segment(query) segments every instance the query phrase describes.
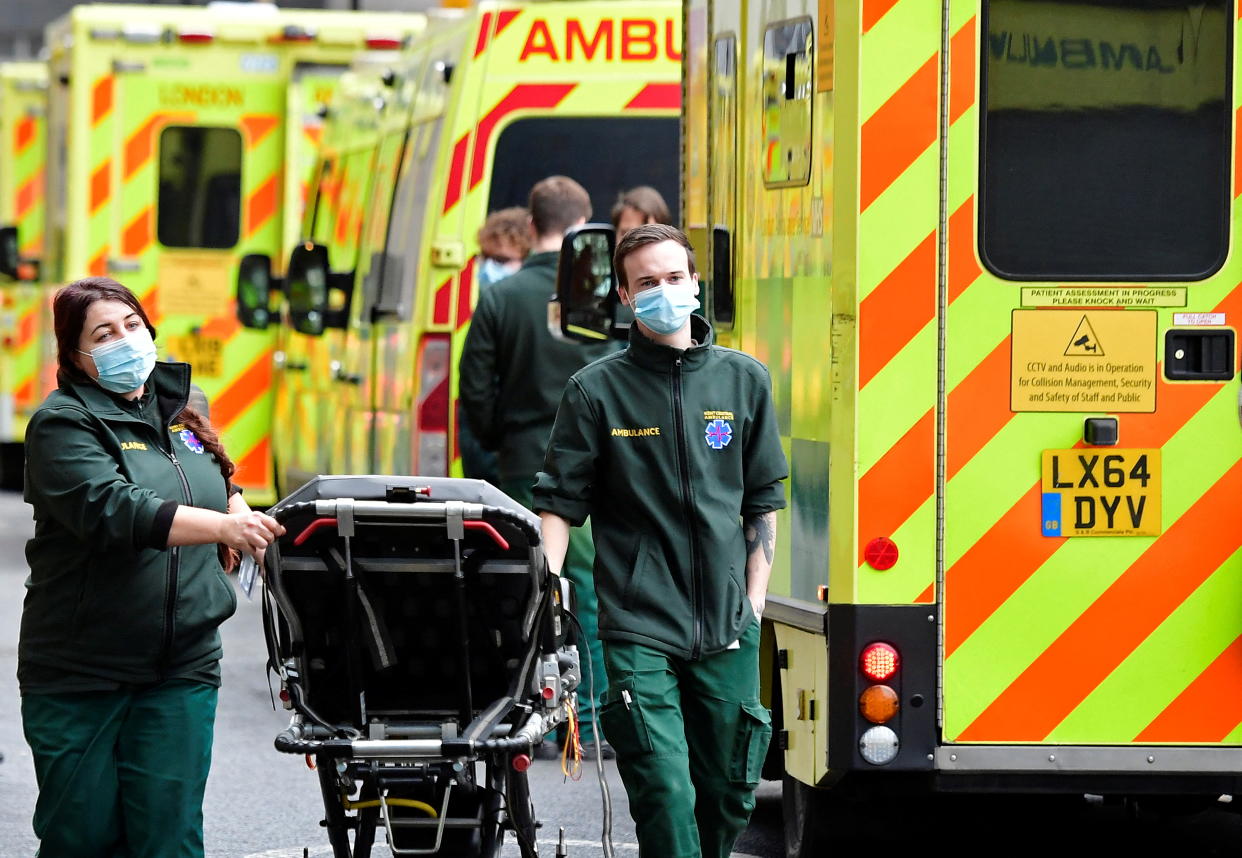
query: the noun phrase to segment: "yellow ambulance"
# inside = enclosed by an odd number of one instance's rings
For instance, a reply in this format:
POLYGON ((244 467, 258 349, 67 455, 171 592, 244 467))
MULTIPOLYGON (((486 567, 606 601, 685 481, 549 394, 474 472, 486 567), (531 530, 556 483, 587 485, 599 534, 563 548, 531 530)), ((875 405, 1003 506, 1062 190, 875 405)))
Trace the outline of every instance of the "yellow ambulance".
MULTIPOLYGON (((477 295, 475 235, 490 211, 525 203, 532 184, 554 173, 572 176, 589 190, 597 218, 605 218, 620 192, 638 184, 655 185, 674 206, 678 196, 681 15, 678 5, 663 0, 579 1, 548 3, 483 2, 467 10, 438 10, 423 37, 412 40, 392 68, 357 69, 358 90, 329 110, 327 136, 334 141, 320 159, 320 187, 304 223, 303 239, 287 263, 284 366, 277 369, 277 387, 297 437, 275 452, 285 488, 317 472, 413 473, 435 475, 461 471, 456 439, 457 358, 477 295)), ((240 294, 260 294, 252 285, 267 278, 262 259, 239 285, 240 294)))
POLYGON ((355 54, 370 50, 391 51, 422 30, 426 18, 419 14, 281 10, 266 3, 218 3, 203 7, 81 5, 49 26, 50 112, 48 275, 54 283, 89 275, 109 275, 136 291, 159 329, 163 356, 192 362, 195 380, 211 402, 211 417, 238 466, 237 480, 254 504, 275 500, 270 444, 273 331, 243 327, 234 311, 233 286, 239 258, 252 251, 282 256, 296 237, 321 122, 319 110, 355 54))
POLYGON ((0 481, 7 487, 20 486, 22 466, 21 447, 27 417, 42 398, 39 381, 41 316, 43 311, 42 292, 37 282, 43 240, 47 72, 44 64, 35 62, 0 62, 0 481))
POLYGON ((1242 261, 1231 251, 1240 232, 1236 4, 1222 1, 1119 3, 1103 0, 797 0, 687 0, 683 217, 698 250, 704 305, 721 343, 753 353, 768 365, 791 474, 765 620, 764 683, 774 709, 776 773, 784 773, 787 853, 795 857, 826 853, 822 786, 840 798, 866 790, 1027 791, 1197 797, 1206 805, 1242 787, 1242 453, 1236 328, 1242 320, 1242 261))

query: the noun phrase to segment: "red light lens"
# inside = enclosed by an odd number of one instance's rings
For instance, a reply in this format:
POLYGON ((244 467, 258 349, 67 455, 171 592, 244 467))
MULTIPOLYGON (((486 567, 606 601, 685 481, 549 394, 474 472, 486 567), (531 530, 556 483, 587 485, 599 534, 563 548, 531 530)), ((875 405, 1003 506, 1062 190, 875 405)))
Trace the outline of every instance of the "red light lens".
POLYGON ((214 37, 212 33, 208 32, 183 32, 179 34, 179 41, 183 43, 196 44, 208 44, 214 42, 214 37))
POLYGON ((402 47, 402 40, 394 37, 387 37, 373 36, 366 38, 365 42, 367 49, 388 50, 396 50, 402 47))
POLYGON ((877 682, 885 681, 896 673, 900 665, 900 658, 896 649, 889 644, 876 642, 869 645, 863 650, 860 661, 861 670, 867 677, 877 682))

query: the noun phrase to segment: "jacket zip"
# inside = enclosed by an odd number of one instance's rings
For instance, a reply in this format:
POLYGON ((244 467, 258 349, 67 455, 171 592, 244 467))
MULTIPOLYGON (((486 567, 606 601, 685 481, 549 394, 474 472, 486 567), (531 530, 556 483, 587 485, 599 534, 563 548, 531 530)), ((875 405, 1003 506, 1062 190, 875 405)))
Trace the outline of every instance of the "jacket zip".
MULTIPOLYGON (((175 610, 178 594, 179 564, 179 546, 170 548, 165 604, 163 636, 157 669, 159 681, 164 680, 164 672, 172 649, 175 627, 175 610)), ((171 462, 181 483, 188 505, 194 505, 190 486, 175 452, 164 451, 161 443, 159 448, 171 462)))
POLYGON ((692 492, 689 476, 689 466, 682 398, 682 357, 677 357, 674 362, 673 383, 674 416, 677 429, 677 446, 683 510, 688 523, 690 538, 692 607, 694 620, 694 632, 691 655, 691 660, 697 660, 700 656, 702 637, 703 611, 701 602, 702 580, 697 524, 692 501, 692 492))

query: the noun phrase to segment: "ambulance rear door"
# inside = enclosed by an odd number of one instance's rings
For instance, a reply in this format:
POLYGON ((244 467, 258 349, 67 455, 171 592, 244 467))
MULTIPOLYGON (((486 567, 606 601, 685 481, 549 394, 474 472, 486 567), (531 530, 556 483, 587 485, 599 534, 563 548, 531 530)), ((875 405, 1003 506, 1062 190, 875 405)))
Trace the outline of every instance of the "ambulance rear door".
POLYGON ((943 718, 940 770, 1054 774, 1066 770, 1160 774, 1241 770, 1242 723, 1242 531, 1242 459, 1236 329, 1242 320, 1242 261, 1231 249, 1239 230, 1234 130, 1234 4, 1219 0, 1121 5, 1103 0, 1032 3, 1015 0, 952 0, 949 24, 952 51, 948 112, 947 256, 944 409, 943 718), (1197 745, 1174 752, 1159 745, 1197 745))

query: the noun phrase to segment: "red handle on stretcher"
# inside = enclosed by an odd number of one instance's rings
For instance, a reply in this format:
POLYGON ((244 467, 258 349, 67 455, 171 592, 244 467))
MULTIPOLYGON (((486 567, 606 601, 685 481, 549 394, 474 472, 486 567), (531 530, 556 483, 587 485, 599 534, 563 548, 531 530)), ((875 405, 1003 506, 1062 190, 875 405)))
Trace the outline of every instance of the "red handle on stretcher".
MULTIPOLYGON (((509 551, 510 543, 488 522, 475 520, 468 520, 463 522, 465 528, 483 530, 500 549, 509 551)), ((316 531, 329 526, 335 527, 338 523, 336 518, 319 518, 310 522, 294 539, 294 546, 302 546, 316 531)))
POLYGON ((337 519, 333 518, 320 518, 312 521, 294 538, 294 546, 300 546, 306 541, 318 530, 324 527, 337 525, 337 519))

